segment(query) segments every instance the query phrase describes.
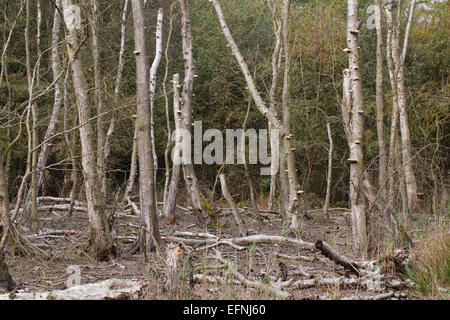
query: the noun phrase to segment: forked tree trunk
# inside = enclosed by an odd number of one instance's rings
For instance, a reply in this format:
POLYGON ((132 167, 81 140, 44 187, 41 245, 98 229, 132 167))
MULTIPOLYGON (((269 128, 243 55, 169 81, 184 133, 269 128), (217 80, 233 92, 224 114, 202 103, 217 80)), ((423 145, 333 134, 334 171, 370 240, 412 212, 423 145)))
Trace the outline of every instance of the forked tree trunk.
MULTIPOLYGON (((195 73, 194 69, 193 46, 191 30, 190 11, 190 6, 191 0, 181 0, 182 38, 185 74, 182 95, 182 129, 191 134, 192 118, 192 101, 194 78, 195 73)), ((189 195, 191 199, 193 209, 195 212, 198 222, 203 226, 205 222, 204 211, 202 207, 202 201, 197 178, 192 164, 191 162, 182 164, 184 178, 189 195)))
POLYGON ((148 91, 149 77, 149 67, 146 43, 145 21, 142 0, 132 0, 132 4, 134 27, 135 53, 137 78, 137 91, 136 95, 137 103, 137 126, 138 130, 137 139, 137 146, 139 162, 139 179, 141 210, 141 214, 146 231, 145 236, 145 250, 148 254, 151 249, 152 240, 157 248, 161 240, 158 225, 158 220, 156 204, 154 179, 153 147, 150 138, 150 104, 148 91))
MULTIPOLYGON (((82 163, 87 204, 88 204, 89 229, 89 251, 95 258, 100 260, 107 259, 112 254, 114 249, 106 216, 104 204, 100 192, 100 183, 98 179, 98 175, 93 138, 95 136, 90 122, 87 84, 82 65, 78 54, 83 42, 79 42, 79 36, 80 30, 75 26, 70 26, 66 31, 67 50, 72 71, 72 78, 77 102, 79 122, 83 124, 79 129, 81 142, 82 156, 82 163)), ((67 25, 71 23, 70 18, 80 12, 78 7, 73 5, 72 0, 62 0, 62 7, 64 14, 64 19, 67 25)))

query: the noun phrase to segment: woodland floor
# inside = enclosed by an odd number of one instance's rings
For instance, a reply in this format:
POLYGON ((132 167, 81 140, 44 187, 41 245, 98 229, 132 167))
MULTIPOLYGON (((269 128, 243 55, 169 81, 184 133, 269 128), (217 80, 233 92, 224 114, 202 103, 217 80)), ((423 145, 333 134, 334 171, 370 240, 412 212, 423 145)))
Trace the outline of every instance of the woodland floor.
MULTIPOLYGON (((32 242, 39 242, 48 254, 47 258, 7 254, 7 262, 12 276, 22 292, 36 292, 67 288, 66 281, 70 275, 67 268, 73 265, 79 266, 81 273, 81 284, 93 283, 112 278, 136 280, 142 281, 147 289, 142 296, 143 299, 271 299, 276 298, 269 293, 259 289, 250 288, 230 280, 214 284, 201 280, 195 282, 194 290, 170 294, 163 290, 165 281, 165 265, 158 260, 155 253, 147 263, 142 254, 135 254, 129 257, 120 257, 110 262, 96 262, 84 253, 82 247, 86 243, 88 221, 85 213, 75 212, 71 217, 62 212, 41 212, 40 228, 44 233, 49 230, 65 230, 66 234, 50 236, 27 235, 32 242)), ((345 275, 344 269, 319 253, 308 250, 300 250, 291 246, 272 244, 259 244, 255 247, 239 250, 227 245, 217 247, 225 259, 236 263, 240 272, 248 279, 262 281, 262 274, 276 276, 280 274, 280 261, 287 266, 289 279, 306 279, 304 275, 294 274, 300 264, 303 270, 316 276, 336 277, 345 275), (293 256, 302 255, 312 258, 312 262, 277 258, 277 253, 293 256)), ((319 239, 324 240, 339 252, 351 257, 351 233, 349 212, 340 210, 332 210, 328 221, 321 211, 309 213, 309 218, 301 221, 302 227, 298 236, 303 240, 313 242, 319 239)), ((160 218, 160 228, 163 240, 163 250, 167 244, 164 238, 175 231, 208 232, 223 238, 240 237, 230 210, 223 209, 219 214, 220 220, 224 222, 224 226, 220 228, 199 228, 195 223, 194 214, 181 210, 177 212, 176 227, 172 228, 164 218, 160 218)), ((346 288, 341 286, 315 287, 306 289, 285 289, 291 293, 291 299, 336 299, 362 297, 375 294, 356 287, 346 288)), ((283 226, 279 215, 272 213, 263 213, 263 219, 258 221, 251 210, 242 209, 242 215, 249 228, 249 235, 282 235, 283 226)), ((137 234, 138 218, 129 212, 115 217, 113 230, 119 249, 124 249, 133 242, 137 234)), ((211 270, 200 267, 209 264, 220 264, 211 260, 206 261, 206 256, 214 256, 214 248, 198 252, 193 258, 193 266, 200 266, 195 273, 208 274, 230 279, 227 269, 211 270)), ((402 293, 401 298, 407 298, 406 293, 402 293)))

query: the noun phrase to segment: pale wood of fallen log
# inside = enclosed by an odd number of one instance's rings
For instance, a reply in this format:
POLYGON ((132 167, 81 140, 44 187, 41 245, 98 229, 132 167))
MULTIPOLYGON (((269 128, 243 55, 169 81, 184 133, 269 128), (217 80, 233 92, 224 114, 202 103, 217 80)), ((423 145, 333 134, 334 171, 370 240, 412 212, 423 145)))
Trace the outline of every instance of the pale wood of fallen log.
POLYGON ((74 286, 64 290, 58 290, 42 292, 21 292, 10 294, 4 294, 0 295, 0 300, 95 300, 138 299, 141 292, 142 286, 138 281, 117 279, 109 279, 101 282, 74 286))

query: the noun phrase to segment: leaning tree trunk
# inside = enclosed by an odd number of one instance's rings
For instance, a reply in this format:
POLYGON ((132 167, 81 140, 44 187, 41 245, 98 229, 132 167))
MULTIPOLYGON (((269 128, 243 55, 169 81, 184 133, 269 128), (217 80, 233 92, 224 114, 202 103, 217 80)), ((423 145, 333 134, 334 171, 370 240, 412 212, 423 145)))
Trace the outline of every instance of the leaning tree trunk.
POLYGON ((72 24, 72 18, 78 14, 80 14, 79 7, 73 5, 72 0, 62 0, 62 7, 67 28, 66 33, 67 50, 72 71, 73 84, 77 102, 79 121, 81 125, 79 129, 80 135, 82 154, 82 163, 87 204, 88 204, 88 212, 90 232, 89 239, 89 251, 95 258, 100 260, 107 259, 113 252, 113 246, 105 211, 104 204, 100 195, 100 184, 98 178, 93 137, 94 137, 93 131, 90 121, 89 111, 91 107, 88 100, 87 82, 84 74, 83 69, 78 53, 84 41, 79 42, 79 35, 81 27, 72 24))
POLYGON ((349 89, 351 92, 351 112, 349 116, 350 122, 349 140, 350 154, 348 161, 350 165, 350 197, 352 220, 352 226, 353 248, 355 254, 364 258, 367 257, 367 246, 366 215, 365 200, 362 181, 363 177, 364 161, 363 145, 364 125, 364 109, 362 95, 362 88, 359 69, 359 57, 358 36, 359 32, 358 15, 358 0, 348 0, 347 33, 347 48, 349 63, 349 67, 344 73, 344 81, 350 84, 349 89))
POLYGON ((148 91, 149 77, 149 67, 146 43, 145 21, 142 0, 132 0, 132 6, 134 26, 135 53, 137 78, 137 91, 136 95, 137 103, 137 126, 138 130, 137 139, 137 146, 139 165, 139 179, 141 210, 141 215, 146 232, 145 235, 145 252, 149 253, 152 248, 152 240, 157 248, 161 240, 158 225, 158 220, 155 194, 153 154, 152 142, 150 139, 150 104, 148 91))
MULTIPOLYGON (((185 71, 184 84, 182 94, 182 129, 191 134, 192 118, 192 106, 193 86, 195 73, 194 69, 193 46, 191 30, 190 11, 190 4, 191 0, 181 0, 182 26, 182 34, 183 54, 185 71)), ((189 163, 183 163, 183 169, 184 179, 191 199, 193 210, 195 211, 198 222, 203 225, 205 222, 204 211, 197 178, 195 174, 193 165, 190 161, 189 163)))
POLYGON ((221 184, 222 192, 223 195, 232 209, 233 216, 236 224, 238 226, 239 232, 242 237, 248 236, 248 232, 244 222, 235 203, 234 202, 228 190, 226 179, 224 174, 220 174, 219 176, 221 184))

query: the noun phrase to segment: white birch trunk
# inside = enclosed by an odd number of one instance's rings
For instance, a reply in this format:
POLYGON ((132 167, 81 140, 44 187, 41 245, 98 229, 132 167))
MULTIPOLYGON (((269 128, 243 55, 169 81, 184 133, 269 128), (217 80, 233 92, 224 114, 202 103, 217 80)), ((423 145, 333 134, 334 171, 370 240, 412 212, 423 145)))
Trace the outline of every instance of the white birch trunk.
POLYGON ((154 167, 154 175, 155 195, 155 199, 157 199, 156 195, 157 175, 158 164, 158 160, 156 152, 155 140, 154 127, 154 105, 156 89, 157 80, 156 79, 157 73, 160 63, 162 57, 163 49, 162 41, 163 33, 163 11, 161 7, 158 11, 157 19, 156 38, 156 49, 155 56, 154 60, 150 69, 150 83, 149 87, 150 97, 150 134, 152 142, 152 147, 154 167))

